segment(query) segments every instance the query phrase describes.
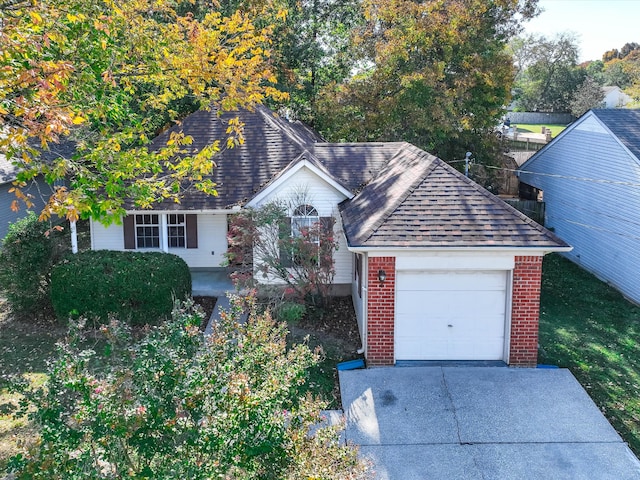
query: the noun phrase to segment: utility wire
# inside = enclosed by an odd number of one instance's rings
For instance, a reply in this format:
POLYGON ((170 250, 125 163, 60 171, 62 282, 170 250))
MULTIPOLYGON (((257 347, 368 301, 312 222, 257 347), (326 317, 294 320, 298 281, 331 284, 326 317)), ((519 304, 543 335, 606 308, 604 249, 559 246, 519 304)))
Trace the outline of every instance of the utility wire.
POLYGON ((580 181, 602 184, 611 184, 625 186, 640 187, 640 183, 627 182, 610 180, 589 178, 587 177, 579 177, 556 174, 543 173, 517 169, 510 169, 505 167, 501 167, 485 165, 484 167, 492 169, 513 172, 518 172, 535 175, 556 178, 580 181))

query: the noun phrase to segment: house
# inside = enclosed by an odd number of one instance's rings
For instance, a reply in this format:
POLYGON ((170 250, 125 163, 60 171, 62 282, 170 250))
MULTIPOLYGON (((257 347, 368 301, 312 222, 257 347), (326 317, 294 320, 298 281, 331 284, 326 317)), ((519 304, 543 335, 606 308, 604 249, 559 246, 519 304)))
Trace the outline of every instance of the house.
MULTIPOLYGON (((245 144, 220 153, 213 177, 220 195, 214 197, 195 192, 187 194, 180 204, 165 202, 148 211, 137 211, 131 207, 121 225, 104 226, 94 221, 91 225, 92 249, 158 249, 178 254, 194 269, 219 267, 227 247, 227 217, 245 207, 258 207, 278 199, 287 200, 304 190, 306 203, 292 209, 292 216, 302 212, 312 221, 331 215, 341 243, 334 257, 336 273, 334 283, 351 291, 368 365, 391 365, 400 360, 501 360, 515 366, 536 364, 538 308, 542 256, 548 252, 569 250, 568 245, 434 156, 404 142, 366 143, 328 143, 307 127, 281 119, 262 106, 251 112, 243 111, 238 114, 245 127, 245 144)), ((199 111, 186 118, 180 127, 194 138, 193 149, 225 136, 225 125, 214 112, 199 111)), ((156 139, 157 145, 167 140, 171 130, 156 139)))
MULTIPOLYGON (((9 228, 9 224, 14 222, 27 215, 28 211, 24 204, 20 204, 17 211, 12 210, 11 206, 13 201, 16 200, 15 194, 9 191, 13 188, 13 182, 16 178, 16 170, 13 164, 0 154, 0 242, 6 235, 9 228)), ((31 185, 25 192, 32 195, 33 207, 32 205, 31 210, 38 212, 43 208, 46 200, 41 193, 46 190, 43 182, 39 182, 31 185)))
POLYGON ((621 90, 618 86, 603 86, 602 89, 604 97, 603 100, 603 108, 611 109, 616 108, 620 108, 625 106, 632 101, 632 98, 621 90))
MULTIPOLYGON (((0 242, 8 232, 8 225, 27 215, 30 210, 40 214, 53 191, 51 186, 45 182, 42 176, 38 176, 24 188, 21 189, 28 196, 33 204, 28 210, 23 202, 18 202, 19 209, 15 212, 11 208, 12 203, 17 197, 10 191, 13 187, 13 182, 16 178, 17 170, 13 163, 0 153, 0 242)), ((59 157, 69 157, 75 153, 76 143, 66 139, 58 143, 50 143, 47 150, 41 152, 41 158, 45 161, 51 161, 59 157)))
POLYGON ((616 109, 600 109, 587 112, 529 160, 521 166, 519 177, 526 189, 536 189, 546 204, 545 225, 574 247, 567 257, 611 284, 635 302, 640 303, 640 285, 638 274, 640 270, 640 173, 640 110, 616 109))

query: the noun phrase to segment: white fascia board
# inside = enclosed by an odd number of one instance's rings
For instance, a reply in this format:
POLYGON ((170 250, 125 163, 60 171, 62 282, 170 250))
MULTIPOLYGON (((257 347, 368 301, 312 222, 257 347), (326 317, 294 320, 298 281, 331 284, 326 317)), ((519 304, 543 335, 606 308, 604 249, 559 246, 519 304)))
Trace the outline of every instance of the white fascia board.
POLYGON ((568 252, 574 249, 572 246, 564 247, 354 247, 347 245, 348 250, 355 253, 366 253, 371 257, 377 257, 393 255, 400 253, 441 253, 454 252, 485 253, 489 254, 494 253, 507 253, 519 256, 528 255, 538 255, 542 256, 554 252, 568 252))
POLYGON ((306 159, 304 159, 286 171, 277 179, 265 187, 252 198, 246 205, 246 207, 254 207, 271 194, 281 185, 288 181, 292 176, 303 168, 307 168, 342 194, 349 199, 353 198, 354 194, 333 179, 306 159))
POLYGON ((212 209, 190 210, 156 210, 152 209, 136 210, 127 210, 126 214, 130 215, 137 214, 231 214, 239 212, 241 209, 239 206, 238 208, 226 209, 212 209))

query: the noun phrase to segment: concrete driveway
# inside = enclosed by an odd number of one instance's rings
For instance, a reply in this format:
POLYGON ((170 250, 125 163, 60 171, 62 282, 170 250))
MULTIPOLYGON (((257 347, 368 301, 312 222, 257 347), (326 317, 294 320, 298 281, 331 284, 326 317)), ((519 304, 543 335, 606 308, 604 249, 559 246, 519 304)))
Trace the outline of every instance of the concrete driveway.
POLYGON ((516 369, 500 367, 396 367, 339 372, 342 401, 346 418, 346 440, 361 446, 361 455, 373 461, 376 480, 444 479, 519 480, 640 479, 640 463, 568 370, 560 369, 516 369))

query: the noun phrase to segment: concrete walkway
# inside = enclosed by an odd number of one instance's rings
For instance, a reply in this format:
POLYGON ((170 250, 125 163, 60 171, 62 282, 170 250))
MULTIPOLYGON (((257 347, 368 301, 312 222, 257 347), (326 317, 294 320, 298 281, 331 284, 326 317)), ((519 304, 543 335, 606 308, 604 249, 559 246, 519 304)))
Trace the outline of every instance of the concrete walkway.
POLYGON ((342 400, 346 418, 346 440, 361 445, 361 454, 373 462, 376 480, 464 479, 469 480, 609 479, 613 480, 640 479, 640 463, 567 369, 514 369, 503 367, 394 367, 339 372, 342 400))

